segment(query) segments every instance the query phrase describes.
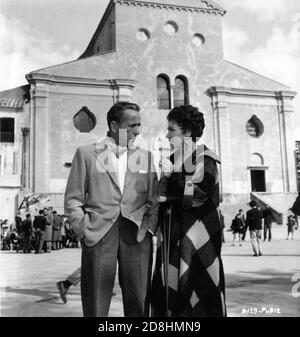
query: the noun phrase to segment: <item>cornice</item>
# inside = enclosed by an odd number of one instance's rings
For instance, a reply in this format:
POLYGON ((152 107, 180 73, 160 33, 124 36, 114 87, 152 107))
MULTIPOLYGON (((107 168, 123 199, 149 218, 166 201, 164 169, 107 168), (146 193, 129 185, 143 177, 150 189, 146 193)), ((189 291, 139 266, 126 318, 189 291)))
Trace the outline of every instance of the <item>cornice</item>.
POLYGON ((247 168, 245 169, 250 170, 268 170, 269 168, 269 166, 261 165, 250 165, 245 167, 247 168))
POLYGON ((297 92, 293 91, 283 90, 285 91, 277 91, 276 93, 276 97, 279 99, 292 99, 296 97, 297 96, 297 92))
POLYGON ((205 3, 206 3, 209 8, 205 8, 189 6, 162 3, 158 2, 143 1, 129 0, 114 0, 114 3, 116 3, 120 5, 123 5, 139 7, 154 8, 163 9, 170 10, 168 9, 175 10, 185 12, 207 13, 211 14, 220 15, 222 16, 225 15, 226 11, 220 7, 214 6, 211 2, 204 0, 201 1, 205 3))
POLYGON ((45 74, 39 73, 31 73, 26 75, 26 79, 27 79, 29 83, 39 82, 40 83, 55 84, 74 85, 78 85, 98 87, 111 87, 113 83, 116 87, 125 87, 130 89, 134 89, 137 83, 135 80, 127 79, 107 79, 101 80, 85 78, 77 77, 62 76, 45 74))
POLYGON ((260 89, 244 89, 230 88, 218 86, 214 87, 212 87, 207 90, 207 94, 211 96, 217 96, 221 95, 226 96, 235 96, 254 97, 275 98, 288 98, 293 99, 297 94, 297 92, 288 90, 280 91, 258 90, 260 89))

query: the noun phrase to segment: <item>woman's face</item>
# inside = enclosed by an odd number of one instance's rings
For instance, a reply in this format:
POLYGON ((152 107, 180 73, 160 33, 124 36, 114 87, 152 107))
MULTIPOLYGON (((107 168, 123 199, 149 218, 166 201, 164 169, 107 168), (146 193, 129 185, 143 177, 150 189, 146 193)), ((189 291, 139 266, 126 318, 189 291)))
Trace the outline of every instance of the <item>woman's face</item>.
POLYGON ((190 132, 188 132, 184 133, 182 129, 176 122, 171 120, 172 121, 168 121, 168 130, 167 137, 169 140, 171 147, 176 148, 174 149, 181 147, 184 139, 184 137, 188 137, 190 136, 190 132))

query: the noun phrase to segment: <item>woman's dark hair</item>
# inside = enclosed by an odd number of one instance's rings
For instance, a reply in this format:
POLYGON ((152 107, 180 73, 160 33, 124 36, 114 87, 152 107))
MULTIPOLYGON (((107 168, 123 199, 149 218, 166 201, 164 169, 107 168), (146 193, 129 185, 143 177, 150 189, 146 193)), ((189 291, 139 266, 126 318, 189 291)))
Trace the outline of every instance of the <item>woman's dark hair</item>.
POLYGON ((107 119, 108 127, 110 127, 110 123, 115 120, 118 124, 119 123, 124 112, 125 111, 130 109, 138 112, 140 111, 140 107, 137 104, 128 102, 118 102, 111 107, 107 114, 107 119))
POLYGON ((190 105, 183 105, 178 107, 173 108, 169 113, 167 117, 168 121, 173 121, 177 123, 179 127, 183 130, 183 132, 191 131, 191 136, 194 141, 202 136, 205 125, 204 117, 203 113, 198 110, 199 109, 190 105))

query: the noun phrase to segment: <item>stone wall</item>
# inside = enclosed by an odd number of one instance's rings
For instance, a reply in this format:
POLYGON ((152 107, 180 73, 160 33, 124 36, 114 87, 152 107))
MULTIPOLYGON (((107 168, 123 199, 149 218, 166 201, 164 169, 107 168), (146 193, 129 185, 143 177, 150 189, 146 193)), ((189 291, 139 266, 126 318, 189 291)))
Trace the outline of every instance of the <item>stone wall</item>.
MULTIPOLYGON (((268 192, 283 192, 283 184, 279 129, 278 122, 278 112, 275 98, 270 103, 270 99, 253 99, 252 102, 243 102, 244 99, 238 99, 242 102, 239 104, 233 102, 228 104, 228 108, 230 131, 228 142, 230 143, 230 158, 224 158, 226 162, 224 165, 228 165, 230 168, 232 184, 228 185, 228 179, 224 180, 224 190, 228 193, 251 193, 250 170, 247 168, 251 166, 251 154, 259 154, 264 162, 260 165, 266 166, 266 186, 268 192), (247 122, 254 114, 261 120, 264 125, 264 133, 258 138, 251 137, 246 130, 246 126, 247 122)), ((226 141, 224 138, 222 142, 226 141)))

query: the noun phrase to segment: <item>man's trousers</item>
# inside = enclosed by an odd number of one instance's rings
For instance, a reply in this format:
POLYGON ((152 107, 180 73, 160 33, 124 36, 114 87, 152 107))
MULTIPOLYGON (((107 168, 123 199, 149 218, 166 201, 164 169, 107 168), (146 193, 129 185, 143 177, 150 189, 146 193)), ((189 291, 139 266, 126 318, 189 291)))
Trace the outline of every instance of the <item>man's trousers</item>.
POLYGON ((107 317, 108 315, 113 290, 117 265, 118 261, 119 270, 119 282, 122 292, 124 313, 125 317, 140 317, 149 315, 149 294, 151 278, 152 254, 152 238, 149 232, 142 243, 136 242, 137 232, 137 227, 134 223, 120 215, 115 223, 105 236, 95 246, 87 247, 84 243, 82 247, 81 284, 81 290, 83 313, 84 317, 107 317))
POLYGON ((250 232, 250 236, 253 250, 254 254, 258 254, 257 255, 261 253, 261 241, 262 231, 260 230, 251 230, 250 232))
POLYGON ((45 231, 40 230, 37 235, 37 239, 36 252, 41 253, 43 250, 43 246, 45 241, 46 233, 45 231))
POLYGON ((67 277, 67 279, 72 285, 77 286, 79 283, 81 279, 81 267, 80 267, 77 269, 71 274, 67 277))
POLYGON ((272 227, 272 223, 268 224, 264 224, 264 242, 267 238, 268 235, 268 240, 271 241, 272 237, 272 232, 271 234, 272 227))
POLYGON ((31 251, 31 235, 25 234, 23 238, 24 242, 23 251, 25 253, 30 253, 31 251))

